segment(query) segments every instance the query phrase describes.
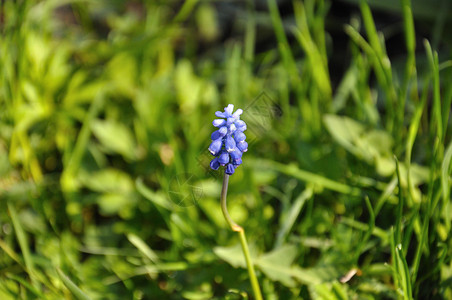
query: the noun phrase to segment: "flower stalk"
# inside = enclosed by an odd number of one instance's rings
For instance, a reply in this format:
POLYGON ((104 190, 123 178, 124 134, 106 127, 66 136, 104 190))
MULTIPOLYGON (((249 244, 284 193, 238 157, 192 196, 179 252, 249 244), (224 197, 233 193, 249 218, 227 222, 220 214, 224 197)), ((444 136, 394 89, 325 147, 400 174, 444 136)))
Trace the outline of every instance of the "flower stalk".
POLYGON ((263 300, 262 296, 257 278, 255 272, 254 267, 249 250, 244 229, 239 225, 234 222, 230 216, 227 209, 227 194, 229 178, 229 175, 225 173, 223 178, 223 182, 221 194, 221 206, 223 214, 228 224, 234 232, 238 232, 242 249, 245 259, 253 291, 256 300, 263 300))

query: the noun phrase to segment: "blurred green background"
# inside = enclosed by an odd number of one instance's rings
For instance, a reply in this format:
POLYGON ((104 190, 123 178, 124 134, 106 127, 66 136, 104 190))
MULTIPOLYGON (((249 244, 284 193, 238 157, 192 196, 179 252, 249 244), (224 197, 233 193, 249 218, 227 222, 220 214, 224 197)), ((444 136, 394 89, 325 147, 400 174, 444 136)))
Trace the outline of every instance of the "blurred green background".
POLYGON ((236 234, 229 229, 220 210, 221 171, 209 171, 209 147, 214 113, 230 103, 244 110, 249 148, 229 185, 229 209, 233 219, 246 229, 264 299, 452 299, 451 178, 452 142, 450 114, 452 95, 451 26, 452 2, 440 0, 362 1, 357 0, 255 1, 183 1, 3 0, 0 15, 0 299, 253 299, 242 252, 236 234))

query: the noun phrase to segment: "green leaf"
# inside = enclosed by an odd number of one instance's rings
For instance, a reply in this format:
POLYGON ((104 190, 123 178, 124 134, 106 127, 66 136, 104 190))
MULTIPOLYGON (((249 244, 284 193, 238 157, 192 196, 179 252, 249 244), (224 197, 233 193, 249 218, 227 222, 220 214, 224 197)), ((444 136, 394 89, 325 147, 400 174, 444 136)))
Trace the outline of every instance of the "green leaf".
MULTIPOLYGON (((358 139, 363 133, 365 129, 363 125, 358 122, 347 117, 338 116, 334 115, 325 115, 323 118, 326 128, 334 139, 343 147, 350 152, 356 156, 360 156, 359 150, 357 148, 354 144, 354 141, 358 139)), ((363 158, 367 159, 366 157, 363 158)))
MULTIPOLYGON (((304 269, 297 266, 295 266, 291 269, 291 273, 294 278, 295 278, 300 282, 307 285, 314 285, 319 284, 324 281, 325 281, 326 277, 322 272, 321 269, 311 268, 313 269, 304 269)), ((324 274, 329 274, 328 272, 324 274)))
POLYGON ((150 201, 154 204, 160 207, 164 208, 168 210, 172 210, 173 208, 170 201, 169 202, 168 197, 164 197, 163 193, 153 191, 145 185, 142 179, 143 178, 137 178, 135 185, 138 192, 145 198, 150 201))
POLYGON ((96 172, 84 172, 80 174, 80 180, 85 186, 94 191, 99 192, 111 192, 126 193, 131 192, 134 188, 134 184, 132 180, 128 174, 117 169, 107 168, 96 172))
POLYGON ((382 157, 391 157, 393 144, 393 140, 390 134, 382 130, 369 130, 362 124, 352 119, 343 116, 329 115, 324 115, 324 122, 327 129, 332 136, 338 143, 355 156, 368 162, 369 163, 374 164, 376 160, 382 157))
POLYGON ((236 244, 235 246, 229 247, 216 247, 212 250, 217 256, 231 265, 236 268, 240 267, 242 268, 246 268, 246 263, 244 255, 240 244, 236 244))
POLYGON ((292 278, 294 273, 291 266, 297 254, 298 254, 297 247, 293 245, 284 245, 277 249, 265 254, 258 258, 256 264, 266 275, 266 276, 275 281, 279 281, 285 285, 291 287, 295 286, 295 282, 292 278))
POLYGON ((68 82, 68 90, 65 96, 63 101, 66 107, 70 108, 85 103, 92 101, 92 100, 105 84, 105 82, 101 81, 91 81, 87 79, 87 75, 82 69, 73 74, 68 82))
POLYGON ((210 291, 186 291, 182 292, 183 299, 193 300, 197 300, 212 299, 213 293, 210 291))
POLYGON ((298 248, 294 245, 284 245, 279 248, 263 255, 258 258, 255 263, 262 271, 265 275, 274 281, 278 281, 289 287, 293 287, 297 285, 294 279, 306 285, 315 285, 335 279, 339 276, 339 272, 334 267, 321 265, 308 269, 304 269, 296 265, 292 265, 298 253, 298 248))
POLYGON ((96 120, 92 122, 91 127, 95 136, 99 139, 100 143, 108 150, 114 153, 118 153, 126 158, 131 160, 135 158, 135 143, 131 131, 123 124, 118 122, 112 121, 104 121, 96 120))
POLYGON ((218 98, 217 91, 215 85, 198 77, 194 74, 193 67, 189 60, 181 60, 177 65, 174 76, 175 85, 178 97, 179 104, 184 111, 191 112, 202 103, 207 104, 218 98))
POLYGON ((125 194, 111 193, 106 193, 98 196, 98 203, 100 207, 101 213, 105 215, 114 215, 118 213, 124 218, 128 218, 130 214, 130 206, 135 203, 134 199, 129 195, 125 194))
POLYGON ((135 79, 137 75, 137 62, 131 55, 124 53, 119 53, 112 58, 108 65, 108 74, 111 79, 110 83, 114 84, 117 92, 131 98, 134 97, 136 89, 136 81, 135 79))
POLYGON ((326 283, 318 285, 315 288, 317 295, 316 299, 327 300, 345 300, 349 299, 347 292, 346 285, 344 285, 338 282, 339 281, 335 281, 331 284, 326 283))

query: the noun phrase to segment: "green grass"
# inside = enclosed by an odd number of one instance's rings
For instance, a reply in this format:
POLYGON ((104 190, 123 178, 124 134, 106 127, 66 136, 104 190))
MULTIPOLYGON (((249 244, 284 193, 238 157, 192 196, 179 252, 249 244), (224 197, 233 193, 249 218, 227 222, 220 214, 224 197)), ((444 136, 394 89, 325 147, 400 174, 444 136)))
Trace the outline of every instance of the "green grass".
POLYGON ((248 124, 249 151, 243 155, 243 164, 229 180, 228 208, 233 220, 245 228, 250 250, 264 299, 452 299, 452 253, 451 222, 452 150, 450 113, 452 98, 450 44, 447 35, 447 11, 437 13, 433 4, 428 12, 424 1, 402 0, 383 7, 402 20, 394 26, 404 35, 402 54, 393 59, 390 54, 391 39, 376 21, 373 1, 353 1, 358 8, 347 24, 340 24, 347 39, 346 70, 340 71, 332 57, 336 49, 329 32, 331 1, 317 0, 293 1, 293 19, 280 12, 276 0, 268 0, 268 11, 262 11, 254 1, 244 3, 239 20, 225 42, 220 39, 223 21, 214 1, 149 1, 145 3, 124 1, 6 1, 1 2, 0 17, 0 299, 254 299, 238 237, 228 228, 220 207, 221 173, 208 171, 209 147, 214 113, 230 103, 245 110, 243 118, 248 124), (423 26, 422 17, 434 15, 431 38, 421 40, 415 26, 423 26), (261 49, 263 35, 270 41, 261 49))

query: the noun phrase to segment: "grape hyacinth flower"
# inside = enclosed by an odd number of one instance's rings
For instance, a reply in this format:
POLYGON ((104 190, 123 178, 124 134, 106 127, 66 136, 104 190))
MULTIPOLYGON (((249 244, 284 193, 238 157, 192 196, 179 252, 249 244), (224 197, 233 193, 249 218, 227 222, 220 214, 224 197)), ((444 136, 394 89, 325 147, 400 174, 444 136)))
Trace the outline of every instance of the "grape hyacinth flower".
POLYGON ((244 121, 239 119, 244 110, 238 109, 234 112, 234 105, 230 104, 224 110, 224 112, 217 111, 215 114, 219 119, 213 120, 213 125, 218 128, 211 136, 212 141, 208 149, 214 157, 209 166, 214 170, 218 170, 220 166, 224 166, 225 171, 223 177, 223 182, 220 199, 222 211, 226 221, 232 230, 239 234, 240 241, 245 259, 252 288, 256 300, 261 300, 263 299, 248 246, 244 228, 234 222, 229 214, 227 207, 227 195, 229 176, 233 174, 235 170, 242 162, 242 154, 247 151, 248 146, 244 132, 247 127, 244 121))
POLYGON ((244 132, 247 128, 246 123, 242 120, 240 120, 240 116, 243 112, 243 109, 238 109, 233 113, 234 105, 230 103, 224 110, 224 112, 217 111, 215 115, 220 118, 213 121, 213 125, 219 129, 214 131, 211 136, 212 142, 209 147, 209 150, 215 158, 211 161, 210 166, 213 170, 217 170, 221 166, 225 166, 225 174, 232 175, 235 171, 235 170, 242 162, 242 154, 247 151, 248 146, 244 132))

